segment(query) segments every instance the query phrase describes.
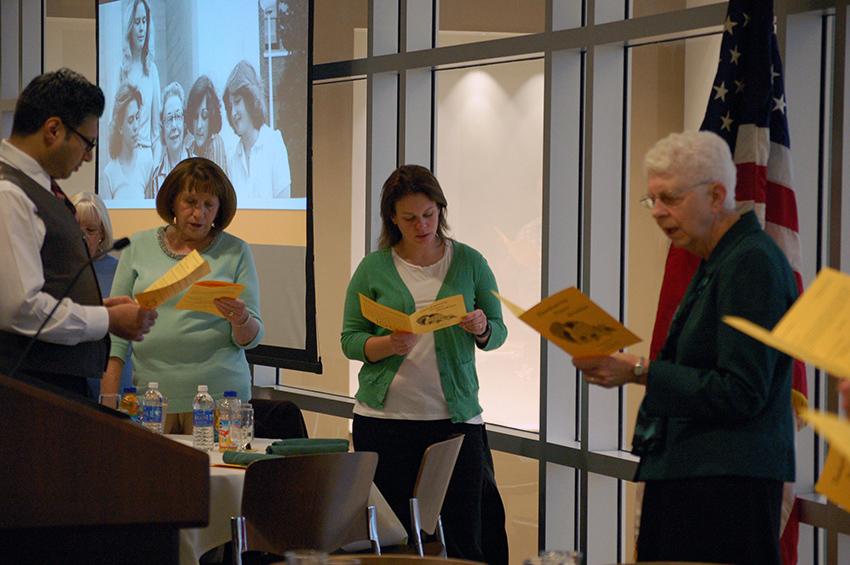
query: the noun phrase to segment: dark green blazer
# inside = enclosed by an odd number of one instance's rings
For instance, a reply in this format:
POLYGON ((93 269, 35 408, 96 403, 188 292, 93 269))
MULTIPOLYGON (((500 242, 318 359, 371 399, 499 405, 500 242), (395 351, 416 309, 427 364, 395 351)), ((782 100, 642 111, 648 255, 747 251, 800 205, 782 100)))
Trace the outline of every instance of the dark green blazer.
POLYGON ((642 457, 635 479, 640 481, 705 477, 732 476, 793 481, 795 476, 793 421, 790 395, 792 359, 722 323, 724 315, 740 316, 769 329, 773 328, 797 297, 795 279, 785 255, 762 229, 754 213, 749 211, 724 234, 709 258, 701 263, 672 322, 667 340, 658 358, 651 363, 647 378, 646 395, 640 408, 632 449, 642 457))

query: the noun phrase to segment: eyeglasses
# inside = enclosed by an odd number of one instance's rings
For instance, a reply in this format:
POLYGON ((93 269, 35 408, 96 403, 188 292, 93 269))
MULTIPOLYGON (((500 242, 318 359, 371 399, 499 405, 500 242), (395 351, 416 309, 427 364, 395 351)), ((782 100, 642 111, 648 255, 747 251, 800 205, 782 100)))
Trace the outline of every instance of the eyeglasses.
POLYGON ((69 130, 75 134, 84 142, 85 146, 86 153, 93 151, 97 143, 97 139, 92 140, 81 133, 75 128, 66 123, 65 125, 69 130))
POLYGON ((639 202, 644 207, 650 210, 654 209, 657 202, 661 203, 663 207, 668 209, 677 207, 683 202, 692 189, 710 184, 713 181, 703 181, 681 189, 675 193, 667 192, 663 192, 657 196, 647 195, 641 198, 639 202))
POLYGON ((175 124, 183 121, 184 116, 182 112, 175 113, 170 113, 165 115, 164 124, 176 123, 175 124))

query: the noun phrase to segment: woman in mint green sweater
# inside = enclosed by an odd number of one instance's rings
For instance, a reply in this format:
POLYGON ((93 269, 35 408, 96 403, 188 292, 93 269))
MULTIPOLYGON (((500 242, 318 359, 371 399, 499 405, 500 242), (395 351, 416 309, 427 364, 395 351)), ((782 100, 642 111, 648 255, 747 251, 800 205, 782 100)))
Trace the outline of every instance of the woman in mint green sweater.
POLYGON ((507 333, 498 299, 492 293, 498 288, 486 260, 476 250, 447 237, 446 200, 437 179, 424 166, 406 165, 393 172, 383 186, 381 201, 382 230, 379 250, 363 258, 347 289, 341 344, 346 357, 362 362, 354 412, 353 437, 355 450, 379 452, 379 461, 375 482, 401 520, 408 522, 408 505, 423 453, 429 445, 462 433, 465 437, 442 511, 447 550, 450 556, 491 563, 507 562, 506 544, 500 555, 489 554, 481 537, 504 539, 504 519, 482 525, 482 505, 501 510, 501 502, 492 483, 492 464, 478 398, 478 380, 475 368, 475 348, 485 351, 501 347, 507 333), (411 313, 439 299, 462 294, 468 313, 458 325, 422 335, 386 330, 363 318, 359 305, 359 293, 393 309, 411 313))
MULTIPOLYGON (((235 390, 243 401, 250 399, 251 385, 245 350, 256 346, 264 335, 264 326, 260 315, 258 279, 251 251, 247 243, 224 232, 236 213, 236 195, 230 182, 220 167, 208 159, 196 157, 182 161, 170 172, 157 193, 157 212, 168 225, 135 234, 129 247, 122 252, 111 291, 132 296, 141 292, 193 250, 197 250, 210 266, 211 272, 203 279, 236 282, 246 286, 239 299, 220 298, 215 301, 219 316, 204 312, 173 308, 184 293, 174 297, 158 308, 158 327, 133 346, 132 355, 135 383, 142 387, 155 380, 169 401, 169 412, 165 421, 165 433, 192 433, 192 402, 199 384, 207 384, 212 395, 220 398, 226 390, 235 390)), ((128 345, 127 341, 113 336, 110 360, 102 386, 102 392, 115 392, 128 345)))

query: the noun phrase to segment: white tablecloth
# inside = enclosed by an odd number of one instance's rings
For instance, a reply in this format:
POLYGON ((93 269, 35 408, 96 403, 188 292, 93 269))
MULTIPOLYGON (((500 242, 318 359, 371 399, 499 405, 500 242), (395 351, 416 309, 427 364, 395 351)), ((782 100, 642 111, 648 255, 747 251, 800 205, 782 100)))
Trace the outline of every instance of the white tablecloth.
MULTIPOLYGON (((179 539, 179 556, 181 565, 197 565, 199 558, 206 552, 231 540, 230 518, 240 514, 241 501, 245 470, 211 466, 223 463, 223 454, 217 451, 209 452, 210 462, 210 512, 209 525, 204 528, 181 529, 179 539)), ((389 507, 377 488, 373 485, 368 504, 374 504, 377 509, 379 537, 382 545, 397 545, 406 543, 406 533, 401 523, 389 507)), ((255 451, 264 452, 266 447, 274 440, 257 438, 251 442, 255 451)), ((192 441, 191 436, 181 435, 169 435, 167 437, 191 447, 192 441)))

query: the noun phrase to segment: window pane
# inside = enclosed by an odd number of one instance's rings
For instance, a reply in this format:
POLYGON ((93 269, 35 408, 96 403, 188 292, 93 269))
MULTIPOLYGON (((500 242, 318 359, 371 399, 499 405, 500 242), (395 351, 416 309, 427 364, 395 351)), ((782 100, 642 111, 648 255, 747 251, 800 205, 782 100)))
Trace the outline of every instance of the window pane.
POLYGON ((324 370, 322 375, 283 370, 279 381, 283 384, 349 396, 348 362, 341 353, 339 342, 345 291, 352 269, 352 246, 358 247, 362 258, 362 236, 353 242, 352 234, 358 224, 362 231, 364 207, 354 194, 363 192, 365 184, 365 79, 345 82, 322 84, 313 86, 313 185, 317 326, 319 350, 324 370))
MULTIPOLYGON (((530 307, 540 300, 543 94, 543 61, 536 60, 441 71, 437 73, 438 116, 436 172, 448 200, 448 219, 454 237, 480 251, 488 261, 503 294, 522 306, 530 307)), ((509 333, 508 341, 498 350, 476 354, 485 421, 535 431, 539 421, 539 335, 507 311, 503 310, 509 333)))
POLYGON ((674 11, 682 10, 709 4, 716 4, 718 0, 632 0, 632 17, 639 17, 674 11))
MULTIPOLYGON (((668 240, 655 224, 650 213, 638 203, 646 191, 646 181, 643 170, 643 156, 655 142, 670 133, 700 127, 717 65, 717 57, 721 35, 703 37, 641 46, 630 49, 631 65, 629 142, 629 195, 627 200, 628 234, 625 240, 628 250, 627 326, 638 335, 644 337, 644 342, 630 349, 637 354, 648 355, 668 247, 668 240)), ((624 447, 630 449, 637 407, 643 396, 643 387, 625 387, 626 404, 624 447)))
POLYGON ((509 563, 520 563, 526 558, 537 554, 539 477, 539 462, 535 459, 510 454, 493 450, 493 456, 499 493, 504 503, 506 514, 505 527, 507 531, 510 556, 509 563))
POLYGON ((365 32, 368 28, 368 0, 363 0, 314 0, 314 25, 313 60, 314 64, 318 64, 355 58, 355 31, 365 32))
POLYGON ((545 32, 545 0, 439 0, 439 32, 437 42, 438 46, 443 46, 484 41, 519 35, 545 32))

